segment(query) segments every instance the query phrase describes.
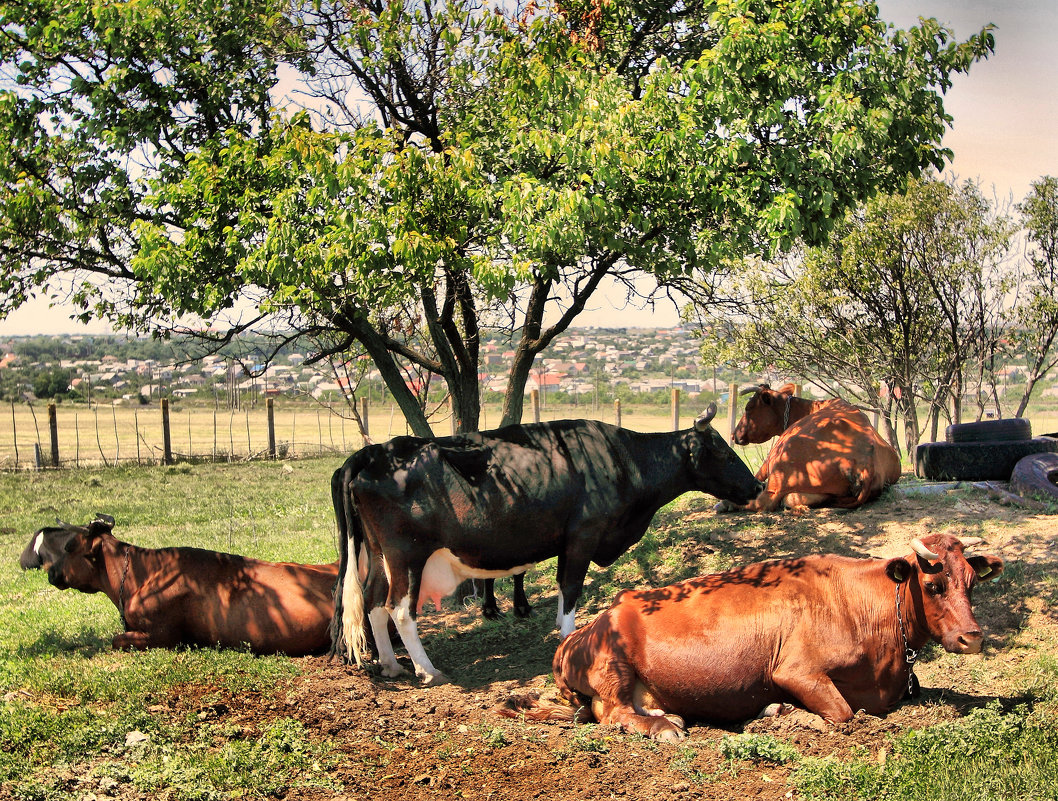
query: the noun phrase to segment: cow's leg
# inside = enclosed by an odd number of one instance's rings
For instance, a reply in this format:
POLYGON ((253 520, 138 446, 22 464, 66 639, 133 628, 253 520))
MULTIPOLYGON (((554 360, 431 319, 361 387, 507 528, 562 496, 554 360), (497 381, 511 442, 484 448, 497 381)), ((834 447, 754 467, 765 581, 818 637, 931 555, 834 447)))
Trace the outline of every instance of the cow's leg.
POLYGON ((841 723, 853 719, 853 711, 832 681, 825 673, 811 674, 800 671, 794 666, 788 674, 784 668, 777 669, 773 675, 773 684, 788 693, 804 707, 830 723, 841 723))
POLYGON ((532 615, 532 608, 529 603, 524 588, 524 573, 520 573, 513 576, 514 587, 513 594, 514 611, 517 616, 522 617, 528 617, 532 615))
POLYGON ((390 678, 398 676, 405 672, 397 661, 388 630, 388 624, 391 618, 390 611, 381 605, 370 610, 368 617, 378 656, 378 661, 382 668, 382 675, 390 678))
POLYGON ((575 616, 576 608, 583 586, 590 560, 575 554, 561 553, 558 560, 557 575, 559 592, 558 596, 559 600, 556 623, 563 638, 569 636, 575 629, 575 616))
POLYGON ((631 665, 618 658, 610 659, 596 659, 588 673, 590 685, 600 689, 592 698, 591 706, 593 715, 599 723, 617 725, 626 731, 640 733, 653 739, 670 741, 686 738, 685 724, 681 717, 668 714, 658 706, 655 700, 638 679, 631 665))
POLYGON ((830 495, 822 493, 791 493, 783 498, 783 503, 788 509, 796 511, 803 511, 811 507, 815 507, 824 505, 831 499, 830 495))
POLYGON ((483 579, 483 598, 481 606, 482 615, 487 619, 497 619, 503 616, 503 613, 499 610, 495 595, 495 591, 494 587, 495 583, 495 579, 483 579))
POLYGON ((425 563, 410 562, 401 554, 392 554, 387 560, 389 584, 386 606, 407 652, 415 667, 415 672, 424 685, 437 685, 447 683, 448 679, 443 673, 434 667, 425 652, 418 634, 414 613, 418 603, 420 584, 425 563))
POLYGON ((116 650, 145 650, 149 648, 170 648, 180 644, 180 638, 174 633, 164 630, 150 632, 142 631, 126 631, 115 636, 112 640, 112 647, 116 650))
POLYGON ((416 605, 411 596, 405 596, 394 608, 391 613, 399 635, 415 667, 415 672, 425 686, 434 686, 447 683, 448 679, 442 672, 433 666, 422 645, 417 630, 417 625, 412 610, 416 605))

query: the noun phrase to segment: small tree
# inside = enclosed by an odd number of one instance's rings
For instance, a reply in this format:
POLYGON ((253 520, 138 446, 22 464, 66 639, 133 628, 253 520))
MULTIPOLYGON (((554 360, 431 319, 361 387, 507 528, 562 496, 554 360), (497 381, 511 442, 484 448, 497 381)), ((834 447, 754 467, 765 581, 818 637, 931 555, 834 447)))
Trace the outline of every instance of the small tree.
POLYGON ((1023 415, 1033 391, 1040 380, 1058 365, 1058 349, 1054 346, 1058 335, 1058 178, 1046 176, 1032 184, 1030 193, 1018 207, 1026 233, 1026 259, 1029 267, 1025 289, 1026 295, 1017 308, 1010 334, 1015 351, 1027 357, 1028 365, 1024 391, 1016 412, 1018 418, 1023 415))
POLYGON ((1004 261, 1010 235, 1009 221, 993 213, 973 184, 953 187, 938 181, 911 181, 905 193, 877 197, 853 214, 835 231, 828 246, 792 254, 779 263, 749 263, 736 285, 745 311, 730 317, 714 315, 707 361, 743 361, 760 370, 771 365, 878 411, 888 438, 899 450, 896 422, 902 420, 906 447, 913 449, 926 428, 935 429, 952 401, 958 409, 967 365, 989 363, 1000 341, 999 304, 1009 285, 1009 265, 1004 261), (920 420, 919 405, 924 402, 928 411, 926 421, 920 420))

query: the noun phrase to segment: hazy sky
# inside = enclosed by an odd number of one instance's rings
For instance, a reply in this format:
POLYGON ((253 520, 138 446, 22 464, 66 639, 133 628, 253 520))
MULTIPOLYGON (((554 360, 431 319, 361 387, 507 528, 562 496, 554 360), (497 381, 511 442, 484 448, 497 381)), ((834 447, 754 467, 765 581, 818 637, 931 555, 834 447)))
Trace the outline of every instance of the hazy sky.
MULTIPOLYGON (((1051 0, 877 0, 881 17, 903 29, 916 23, 919 16, 934 17, 951 28, 961 40, 990 22, 995 25, 996 52, 989 60, 974 65, 967 74, 954 76, 954 85, 945 98, 946 111, 954 118, 953 126, 945 138, 945 145, 955 152, 950 174, 958 179, 978 181, 987 196, 1019 201, 1027 194, 1031 182, 1045 175, 1058 175, 1058 60, 1054 55, 1053 41, 1058 31, 1058 2, 1051 0)), ((660 305, 654 314, 625 306, 620 293, 607 294, 580 316, 578 325, 623 326, 673 325, 677 320, 676 310, 660 305)), ((49 309, 47 301, 35 301, 0 323, 0 335, 72 332, 106 332, 106 326, 83 327, 71 322, 63 309, 49 309)))

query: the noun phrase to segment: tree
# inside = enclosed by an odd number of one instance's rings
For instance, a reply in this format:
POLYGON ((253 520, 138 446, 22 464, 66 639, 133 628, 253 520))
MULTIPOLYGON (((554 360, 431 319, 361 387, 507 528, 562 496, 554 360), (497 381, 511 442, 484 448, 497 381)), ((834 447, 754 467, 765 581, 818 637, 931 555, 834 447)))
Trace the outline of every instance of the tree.
POLYGON ((303 334, 331 344, 321 358, 358 346, 369 354, 416 434, 430 434, 429 422, 404 376, 408 364, 438 374, 448 386, 461 430, 478 427, 479 342, 487 326, 508 327, 515 344, 501 422, 520 420, 524 387, 535 357, 568 328, 606 279, 641 293, 636 277, 650 277, 649 301, 675 291, 705 303, 726 265, 750 253, 768 253, 799 238, 818 244, 844 209, 945 161, 943 93, 958 73, 993 50, 989 26, 962 44, 932 19, 906 31, 890 29, 863 0, 731 0, 702 4, 648 0, 587 0, 491 9, 472 1, 311 0, 292 9, 273 0, 210 0, 3 1, 0 58, 14 85, 0 93, 0 130, 11 147, 1 155, 0 314, 42 290, 71 298, 82 314, 165 335, 189 317, 225 326, 212 336, 220 344, 237 332, 267 326, 280 342, 303 334), (279 107, 283 75, 305 100, 302 111, 279 107))
POLYGON ((1025 388, 1016 413, 1017 418, 1023 415, 1031 395, 1038 382, 1058 365, 1058 349, 1055 345, 1058 334, 1058 178, 1046 176, 1032 184, 1030 193, 1018 207, 1027 236, 1026 256, 1029 268, 1027 279, 1026 296, 1018 306, 1014 325, 1011 332, 1015 350, 1027 356, 1028 366, 1025 388))
POLYGON ((758 369, 770 365, 818 384, 827 390, 879 411, 889 441, 899 449, 896 422, 902 418, 906 446, 911 451, 928 425, 935 440, 938 422, 952 403, 957 421, 968 368, 975 366, 980 376, 992 368, 1005 331, 1002 302, 1012 282, 1007 256, 1012 229, 1009 219, 994 212, 971 182, 956 187, 934 180, 911 182, 904 193, 878 196, 851 214, 833 234, 829 245, 795 253, 778 263, 750 263, 736 285, 745 310, 740 316, 713 318, 708 359, 715 361, 746 361, 758 369), (918 415, 923 403, 928 411, 925 424, 918 415))

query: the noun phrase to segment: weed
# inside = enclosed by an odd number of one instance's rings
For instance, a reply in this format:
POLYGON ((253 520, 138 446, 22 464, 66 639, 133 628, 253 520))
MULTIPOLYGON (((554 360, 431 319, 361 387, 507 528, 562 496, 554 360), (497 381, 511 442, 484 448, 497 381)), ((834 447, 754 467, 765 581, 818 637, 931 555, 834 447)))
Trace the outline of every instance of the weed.
POLYGON ((488 748, 498 748, 510 744, 510 741, 502 728, 491 726, 486 723, 482 723, 480 727, 482 738, 488 748))
POLYGON ((792 777, 801 794, 809 798, 892 799, 896 801, 927 798, 937 801, 965 799, 1055 798, 1058 794, 1058 732, 1052 724, 1053 711, 1035 710, 1023 703, 1006 712, 998 701, 973 711, 962 719, 940 724, 929 729, 909 731, 894 740, 892 754, 882 766, 862 757, 842 764, 833 760, 803 759, 792 777))
POLYGON ((796 748, 769 735, 763 734, 742 733, 737 735, 728 735, 723 737, 718 747, 721 755, 729 760, 739 760, 755 762, 767 762, 775 764, 784 764, 797 760, 800 755, 796 748))
POLYGON ((610 749, 608 738, 597 735, 597 726, 593 724, 583 724, 576 727, 574 733, 569 742, 571 751, 586 752, 600 754, 608 753, 610 749))

